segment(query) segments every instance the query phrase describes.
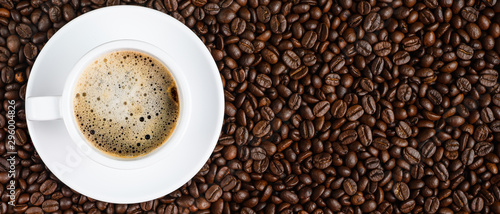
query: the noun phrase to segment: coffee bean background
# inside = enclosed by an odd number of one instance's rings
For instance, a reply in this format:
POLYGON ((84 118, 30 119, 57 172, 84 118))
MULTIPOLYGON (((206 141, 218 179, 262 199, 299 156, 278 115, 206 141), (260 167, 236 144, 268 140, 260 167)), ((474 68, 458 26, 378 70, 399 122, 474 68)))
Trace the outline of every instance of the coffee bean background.
POLYGON ((497 68, 500 63, 500 2, 493 0, 169 0, 0 0, 0 99, 3 105, 0 114, 0 213, 197 213, 471 213, 500 213, 500 87, 497 68), (24 107, 26 84, 33 63, 43 46, 57 30, 76 17, 93 9, 120 4, 143 5, 171 15, 192 29, 206 45, 216 62, 224 85, 225 107, 224 125, 217 145, 210 158, 195 177, 173 193, 152 201, 136 204, 111 204, 95 200, 75 192, 59 181, 45 166, 33 147, 26 127, 24 107), (16 100, 16 129, 15 138, 18 154, 15 173, 17 180, 16 207, 7 206, 8 163, 6 159, 7 100, 16 100))

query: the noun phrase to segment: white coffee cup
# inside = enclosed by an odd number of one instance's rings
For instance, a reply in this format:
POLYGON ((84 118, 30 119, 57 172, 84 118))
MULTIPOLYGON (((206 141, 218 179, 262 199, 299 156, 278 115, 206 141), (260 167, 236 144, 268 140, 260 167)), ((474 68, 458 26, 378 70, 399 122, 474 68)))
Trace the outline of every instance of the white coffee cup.
POLYGON ((102 44, 86 53, 75 65, 66 79, 64 88, 61 96, 50 96, 28 97, 26 102, 27 120, 42 121, 62 119, 69 134, 74 142, 67 143, 76 143, 77 147, 90 158, 100 164, 117 169, 135 169, 149 166, 157 162, 175 150, 186 130, 191 112, 190 97, 186 78, 173 59, 161 49, 151 44, 142 41, 134 40, 116 40, 102 44), (88 64, 93 62, 97 58, 107 53, 122 50, 129 50, 143 52, 155 58, 164 64, 168 69, 172 75, 177 85, 180 108, 178 120, 177 124, 169 138, 159 147, 147 154, 136 158, 119 158, 104 153, 93 146, 85 138, 77 125, 73 107, 73 93, 78 79, 88 64))

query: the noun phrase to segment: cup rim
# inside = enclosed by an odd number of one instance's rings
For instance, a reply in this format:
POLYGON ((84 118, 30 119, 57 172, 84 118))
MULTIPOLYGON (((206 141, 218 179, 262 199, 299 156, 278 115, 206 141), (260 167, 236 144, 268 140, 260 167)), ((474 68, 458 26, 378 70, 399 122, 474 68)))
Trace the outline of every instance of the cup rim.
POLYGON ((61 98, 61 114, 66 127, 73 141, 81 151, 84 154, 92 160, 102 165, 113 168, 126 170, 131 169, 143 168, 158 162, 175 149, 180 142, 187 128, 191 110, 189 89, 185 78, 173 59, 164 51, 152 44, 142 41, 130 39, 120 39, 106 42, 95 47, 82 56, 73 67, 65 82, 65 84, 61 98), (179 116, 177 120, 176 125, 170 136, 161 145, 150 152, 141 156, 132 158, 121 158, 109 155, 94 147, 83 135, 76 122, 73 103, 74 97, 72 96, 76 87, 76 83, 87 66, 96 59, 101 56, 112 51, 129 50, 141 52, 147 54, 161 62, 169 71, 176 83, 179 101, 179 116))

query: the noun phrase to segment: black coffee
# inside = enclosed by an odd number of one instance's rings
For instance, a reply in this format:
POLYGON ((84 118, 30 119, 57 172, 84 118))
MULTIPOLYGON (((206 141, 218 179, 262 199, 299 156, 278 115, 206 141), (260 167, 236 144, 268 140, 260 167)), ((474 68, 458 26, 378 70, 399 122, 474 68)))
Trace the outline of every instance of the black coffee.
POLYGON ((88 141, 99 150, 110 155, 122 158, 133 158, 147 154, 165 143, 175 128, 179 115, 179 104, 176 83, 166 67, 159 61, 153 57, 141 52, 133 51, 116 51, 101 56, 87 66, 79 78, 74 93, 73 110, 80 130, 88 141))

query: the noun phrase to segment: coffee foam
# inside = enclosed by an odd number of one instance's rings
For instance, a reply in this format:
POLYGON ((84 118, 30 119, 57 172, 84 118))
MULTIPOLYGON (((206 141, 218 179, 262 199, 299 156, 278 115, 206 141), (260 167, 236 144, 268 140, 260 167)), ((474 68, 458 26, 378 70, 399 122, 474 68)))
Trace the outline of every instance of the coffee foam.
POLYGON ((101 151, 113 156, 125 158, 137 157, 148 153, 162 145, 172 133, 178 120, 179 106, 176 83, 166 67, 156 59, 144 53, 133 51, 117 51, 103 55, 87 66, 79 78, 73 93, 74 97, 73 106, 76 120, 84 137, 101 151))

